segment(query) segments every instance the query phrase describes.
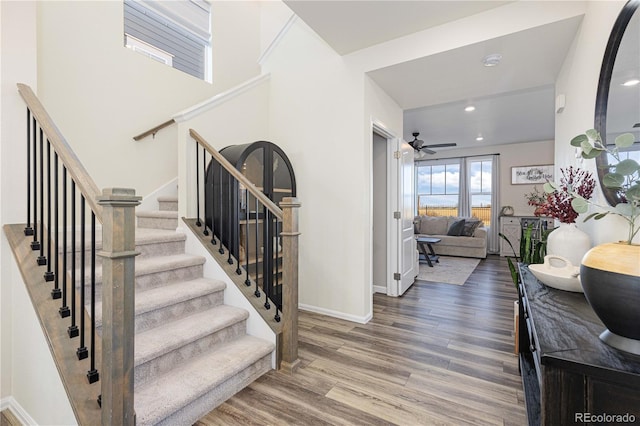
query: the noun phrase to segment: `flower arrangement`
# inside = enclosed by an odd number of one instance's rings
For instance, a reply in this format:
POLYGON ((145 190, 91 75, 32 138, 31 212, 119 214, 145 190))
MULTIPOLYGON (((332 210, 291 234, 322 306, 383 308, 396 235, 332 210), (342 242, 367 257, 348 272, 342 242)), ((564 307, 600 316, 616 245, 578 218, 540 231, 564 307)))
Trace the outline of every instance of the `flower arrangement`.
POLYGON ((580 212, 575 209, 572 204, 574 199, 578 197, 585 200, 589 200, 593 193, 596 183, 590 172, 569 166, 571 167, 564 169, 560 169, 562 175, 559 185, 554 186, 554 191, 540 192, 534 186, 534 192, 527 194, 528 204, 535 207, 534 216, 545 216, 552 217, 558 220, 562 223, 575 223, 580 212))
MULTIPOLYGON (((574 188, 568 188, 568 192, 571 197, 571 206, 577 213, 586 213, 590 203, 605 211, 601 213, 590 213, 584 220, 585 222, 593 218, 599 220, 610 214, 616 215, 624 219, 628 223, 629 229, 626 244, 632 244, 632 240, 640 230, 640 185, 640 165, 634 159, 621 159, 620 150, 631 147, 635 142, 635 136, 629 132, 615 137, 614 148, 610 148, 604 145, 598 131, 591 129, 582 134, 578 135, 571 140, 571 145, 581 150, 581 156, 586 159, 593 159, 602 154, 609 154, 614 161, 609 163, 608 170, 602 181, 604 186, 616 190, 623 201, 614 207, 604 206, 589 201, 590 196, 586 197, 574 188)), ((552 182, 547 182, 544 186, 544 191, 551 195, 566 189, 562 184, 558 185, 552 182)))

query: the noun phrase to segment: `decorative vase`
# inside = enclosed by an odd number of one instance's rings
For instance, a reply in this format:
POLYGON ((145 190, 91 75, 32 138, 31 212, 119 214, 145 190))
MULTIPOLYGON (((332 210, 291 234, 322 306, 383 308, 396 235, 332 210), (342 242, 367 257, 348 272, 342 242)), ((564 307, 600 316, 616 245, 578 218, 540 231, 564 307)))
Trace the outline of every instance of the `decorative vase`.
POLYGON ((609 345, 618 349, 635 354, 640 355, 640 245, 632 245, 624 243, 609 243, 595 246, 584 256, 580 270, 581 283, 587 300, 607 329, 600 335, 600 339, 609 345))
POLYGON ((561 256, 570 261, 573 266, 579 266, 585 253, 591 249, 591 240, 587 234, 576 227, 575 223, 561 223, 559 227, 551 232, 548 236, 547 241, 547 254, 561 256))

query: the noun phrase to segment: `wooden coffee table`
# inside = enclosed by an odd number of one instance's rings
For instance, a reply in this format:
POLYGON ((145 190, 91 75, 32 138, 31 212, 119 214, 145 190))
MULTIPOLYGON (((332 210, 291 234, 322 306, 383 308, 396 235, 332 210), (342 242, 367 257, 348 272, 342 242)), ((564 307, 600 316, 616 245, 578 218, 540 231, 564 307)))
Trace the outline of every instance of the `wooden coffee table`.
POLYGON ((427 263, 429 267, 433 267, 433 262, 439 263, 439 256, 435 254, 432 244, 438 244, 441 240, 440 238, 430 237, 417 237, 416 239, 418 247, 420 251, 424 256, 427 263))

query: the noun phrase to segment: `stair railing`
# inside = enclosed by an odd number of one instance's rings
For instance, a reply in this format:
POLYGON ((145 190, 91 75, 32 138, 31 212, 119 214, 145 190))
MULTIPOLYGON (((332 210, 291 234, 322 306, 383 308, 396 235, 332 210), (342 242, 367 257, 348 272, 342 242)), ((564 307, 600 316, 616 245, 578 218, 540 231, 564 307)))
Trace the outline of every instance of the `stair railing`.
POLYGON ((46 267, 39 286, 52 282, 51 298, 60 301, 57 313, 42 312, 35 306, 73 410, 79 424, 135 425, 133 402, 134 331, 135 209, 140 200, 131 189, 107 189, 100 191, 30 87, 19 83, 18 90, 27 106, 26 118, 27 196, 25 236, 31 240, 31 250, 39 252, 34 265, 18 265, 22 268, 46 267), (96 337, 96 284, 100 278, 96 273, 96 254, 102 258, 102 339, 96 337), (102 223, 102 250, 97 253, 96 222, 102 223), (98 394, 91 385, 100 381, 100 395, 91 404, 87 392, 98 394), (80 375, 88 357, 89 365, 84 385, 80 375), (97 369, 101 358, 101 372, 97 369))
POLYGON ((280 363, 279 368, 292 373, 298 368, 298 235, 298 209, 301 205, 295 197, 285 197, 279 207, 274 203, 201 136, 195 130, 189 129, 190 135, 195 141, 195 162, 194 166, 196 181, 196 225, 202 228, 202 235, 211 236, 210 244, 218 247, 218 253, 226 256, 228 265, 235 265, 235 274, 246 277, 244 285, 255 287, 254 296, 262 301, 265 310, 275 309, 274 318, 277 322, 282 321, 282 338, 279 342, 280 363), (214 163, 219 165, 219 173, 210 173, 212 181, 205 181, 209 169, 214 163), (241 220, 254 227, 255 231, 251 236, 247 225, 243 236, 240 230, 241 220), (277 246, 278 235, 282 241, 281 251, 277 246), (209 200, 205 195, 205 186, 209 187, 209 200), (282 260, 280 264, 280 250, 282 260))

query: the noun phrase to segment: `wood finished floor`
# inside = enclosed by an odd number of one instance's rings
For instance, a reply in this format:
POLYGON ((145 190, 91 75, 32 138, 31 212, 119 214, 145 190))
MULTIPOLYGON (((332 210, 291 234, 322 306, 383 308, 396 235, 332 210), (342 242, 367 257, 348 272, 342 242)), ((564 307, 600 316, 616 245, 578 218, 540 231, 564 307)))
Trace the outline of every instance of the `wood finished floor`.
POLYGON ((299 313, 299 354, 301 366, 294 378, 275 371, 268 373, 197 422, 197 426, 226 425, 481 425, 527 425, 517 359, 513 353, 513 302, 517 297, 504 258, 492 256, 481 262, 463 286, 418 281, 400 299, 375 294, 373 320, 364 325, 306 312, 299 313))

